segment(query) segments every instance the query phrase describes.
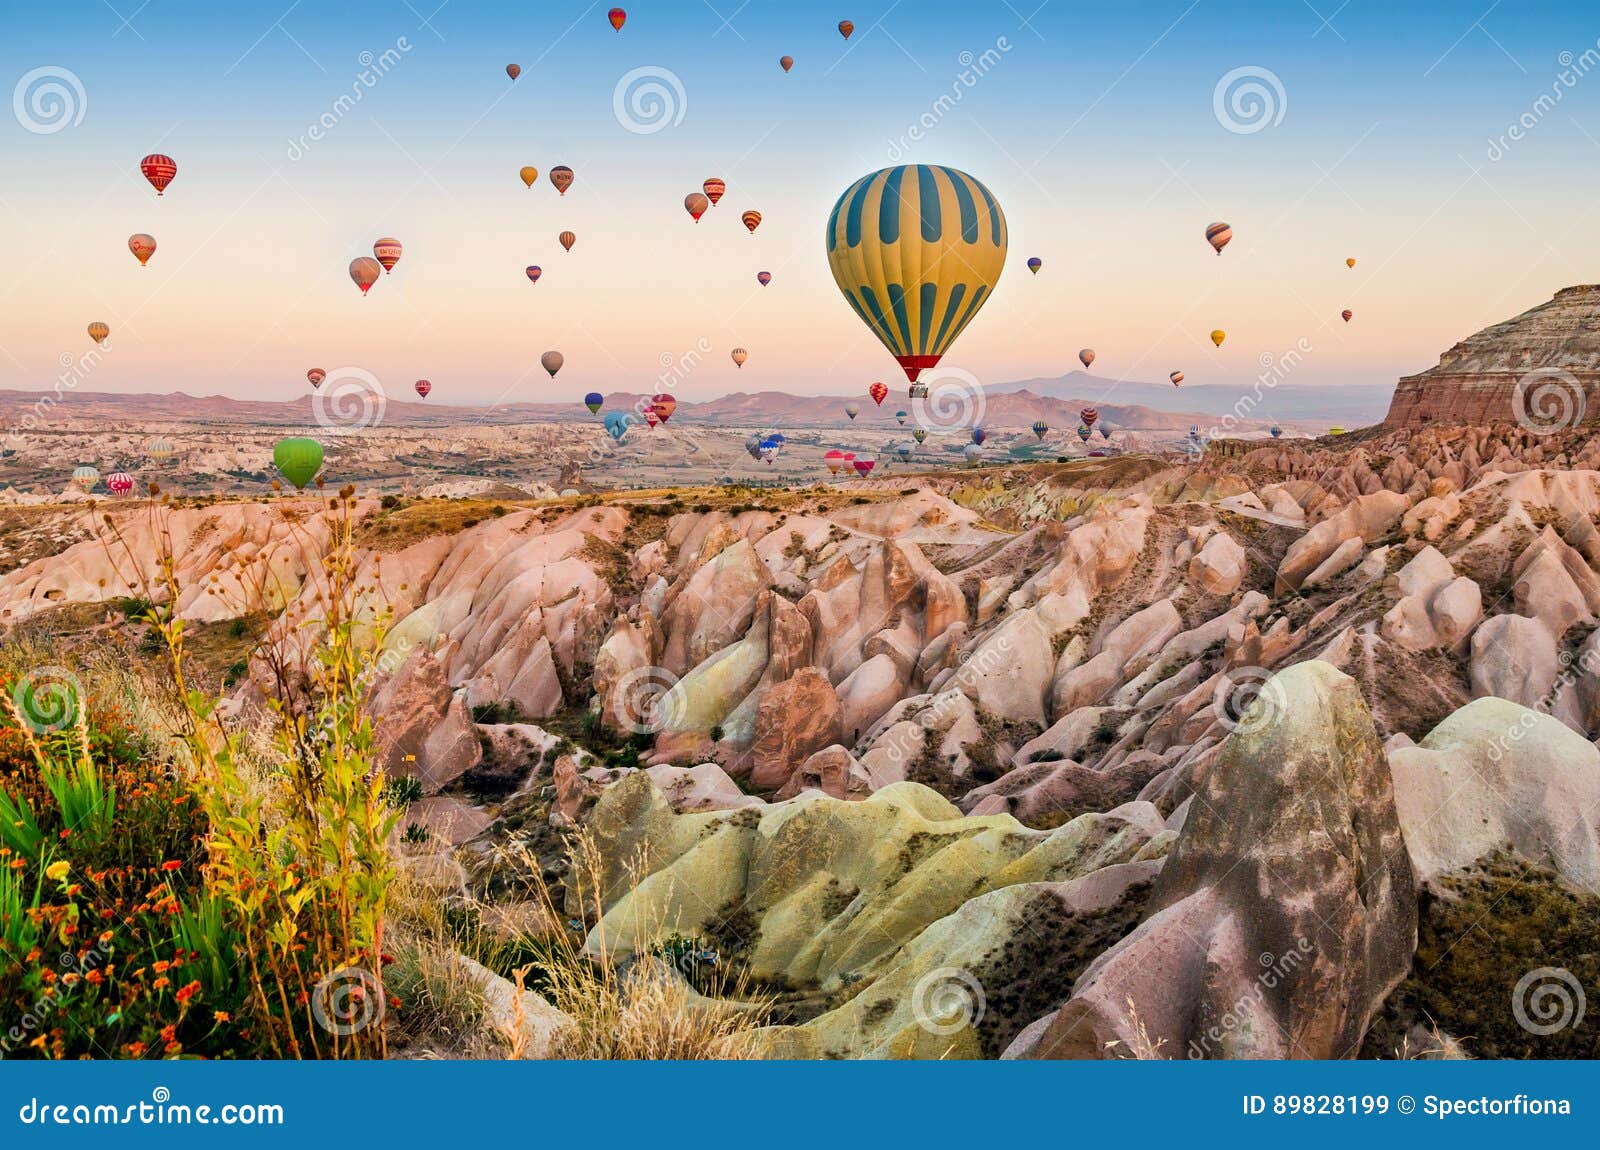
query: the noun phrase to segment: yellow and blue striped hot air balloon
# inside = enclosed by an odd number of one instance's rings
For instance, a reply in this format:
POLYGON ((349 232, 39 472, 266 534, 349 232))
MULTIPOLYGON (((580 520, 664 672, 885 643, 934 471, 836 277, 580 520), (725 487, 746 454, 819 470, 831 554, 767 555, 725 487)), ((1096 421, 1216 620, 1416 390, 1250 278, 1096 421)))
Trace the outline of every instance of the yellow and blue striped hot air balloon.
POLYGON ((857 314, 898 360, 913 383, 922 369, 934 367, 993 292, 1004 265, 1008 239, 1004 215, 990 191, 970 175, 945 166, 905 165, 881 169, 854 182, 838 200, 829 218, 825 237, 830 268, 840 289, 857 314))

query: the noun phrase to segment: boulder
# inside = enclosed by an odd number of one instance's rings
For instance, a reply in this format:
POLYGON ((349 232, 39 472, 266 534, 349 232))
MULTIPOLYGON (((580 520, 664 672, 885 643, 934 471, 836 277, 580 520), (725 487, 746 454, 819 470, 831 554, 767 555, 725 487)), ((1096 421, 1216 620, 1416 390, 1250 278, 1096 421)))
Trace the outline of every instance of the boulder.
POLYGON ((771 684, 762 694, 755 722, 755 739, 751 749, 751 782, 758 787, 773 789, 784 787, 795 770, 814 753, 840 740, 843 730, 842 709, 837 693, 824 675, 815 667, 804 667, 787 680, 771 684))

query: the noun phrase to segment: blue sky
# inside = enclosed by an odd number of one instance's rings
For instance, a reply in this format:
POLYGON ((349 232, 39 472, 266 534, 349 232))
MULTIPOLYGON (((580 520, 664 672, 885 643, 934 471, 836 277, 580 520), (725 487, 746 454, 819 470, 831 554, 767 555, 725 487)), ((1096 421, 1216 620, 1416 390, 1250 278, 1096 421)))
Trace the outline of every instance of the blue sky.
POLYGON ((858 175, 895 161, 945 162, 989 185, 1009 219, 1012 255, 997 293, 950 354, 956 365, 992 381, 1068 371, 1079 346, 1098 348, 1097 371, 1150 381, 1181 368, 1193 383, 1247 383, 1262 358, 1306 341, 1313 349, 1288 384, 1391 383, 1468 333, 1600 275, 1593 175, 1600 157, 1600 73, 1592 15, 1560 4, 1200 3, 786 3, 770 0, 626 4, 628 24, 614 33, 600 4, 389 0, 216 5, 178 0, 95 0, 28 6, 7 14, 0 77, 13 86, 40 67, 70 71, 84 95, 58 131, 29 130, 29 115, 0 117, 0 216, 14 278, 0 292, 0 387, 44 387, 94 318, 113 324, 113 347, 90 387, 290 397, 303 391, 306 366, 361 365, 397 391, 424 375, 450 400, 540 399, 651 385, 663 357, 711 348, 677 390, 689 399, 741 388, 853 393, 896 370, 834 290, 823 256, 821 228, 836 195, 858 175), (619 80, 641 67, 662 76, 671 111, 659 131, 631 132, 614 111, 619 80), (1236 69, 1270 76, 1266 124, 1234 131, 1215 112, 1218 83, 1236 69), (346 278, 346 264, 387 233, 407 244, 400 266, 364 300, 346 278), (136 173, 139 156, 159 149, 179 160, 180 176, 159 202, 136 173), (729 181, 724 203, 694 226, 680 200, 712 173, 729 181), (516 181, 520 165, 577 170, 568 196, 516 181), (1204 245, 1204 225, 1220 217, 1237 233, 1221 260, 1204 245), (156 234, 158 254, 141 270, 124 246, 133 231, 156 234), (561 348, 569 364, 554 385, 536 367, 546 348, 561 348), (390 51, 392 63, 370 88, 361 85, 362 61, 390 51), (766 217, 754 237, 737 225, 746 206, 766 217), (726 358, 733 345, 752 352, 742 372, 726 358), (565 227, 579 235, 570 255, 554 244, 565 227), (1220 352, 1205 337, 1215 326, 1230 332, 1220 352), (848 43, 834 29, 847 16, 857 27, 848 43), (1046 261, 1036 278, 1021 265, 1032 254, 1046 261))

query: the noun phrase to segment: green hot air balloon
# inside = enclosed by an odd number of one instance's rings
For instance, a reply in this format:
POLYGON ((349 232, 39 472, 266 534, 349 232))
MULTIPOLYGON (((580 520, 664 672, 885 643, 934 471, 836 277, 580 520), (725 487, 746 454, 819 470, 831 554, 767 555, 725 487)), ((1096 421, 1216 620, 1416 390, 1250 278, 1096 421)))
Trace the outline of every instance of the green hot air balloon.
POLYGON ((315 440, 307 438, 286 438, 279 441, 274 447, 274 463, 280 473, 300 491, 317 476, 323 461, 323 446, 315 440))

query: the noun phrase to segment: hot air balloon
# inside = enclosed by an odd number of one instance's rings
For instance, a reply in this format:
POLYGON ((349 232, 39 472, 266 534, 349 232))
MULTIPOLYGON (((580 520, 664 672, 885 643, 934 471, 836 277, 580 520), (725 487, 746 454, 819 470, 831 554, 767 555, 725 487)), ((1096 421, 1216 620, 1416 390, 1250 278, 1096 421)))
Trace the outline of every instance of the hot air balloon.
POLYGON ((702 192, 692 192, 684 197, 684 207, 696 223, 709 206, 709 200, 702 192))
POLYGON ((675 411, 677 404, 676 400, 670 393, 660 393, 653 396, 650 405, 650 409, 659 419, 663 424, 669 420, 675 411))
POLYGON ((1096 352, 1090 348, 1084 348, 1077 354, 1080 361, 1086 369, 1090 367, 1096 358, 1096 352))
POLYGON ((870 385, 868 390, 870 397, 874 400, 875 404, 880 406, 888 394, 889 388, 879 380, 870 385))
POLYGON ((569 166, 559 165, 550 169, 549 178, 551 182, 562 196, 575 180, 574 172, 569 166))
POLYGON ((1086 444, 1092 436, 1093 432, 1091 428, 1084 424, 1080 424, 1076 430, 1081 442, 1086 444))
POLYGON ((978 445, 974 443, 966 445, 963 451, 964 459, 969 463, 975 463, 982 458, 982 448, 978 445))
POLYGON ((603 406, 604 400, 602 393, 596 392, 591 392, 586 394, 584 401, 585 405, 591 413, 598 413, 603 406))
POLYGON ((875 459, 869 458, 852 458, 851 465, 860 475, 864 476, 870 473, 873 469, 875 465, 875 459))
POLYGON ((1042 266, 1042 260, 1038 257, 1030 257, 1026 262, 1027 266, 1032 274, 1036 275, 1042 266))
POLYGON ((981 427, 975 427, 971 434, 973 444, 981 446, 987 437, 986 431, 981 427))
POLYGON ((1038 440, 1043 440, 1047 435, 1049 428, 1048 424, 1042 420, 1035 420, 1032 426, 1032 430, 1038 440))
POLYGON ((540 266, 536 265, 531 265, 525 268, 525 273, 530 282, 537 283, 542 274, 542 270, 540 266))
POLYGON ((1353 311, 1349 309, 1346 309, 1341 312, 1342 319, 1347 323, 1350 321, 1353 315, 1353 311))
POLYGON ((542 354, 540 361, 541 365, 553 379, 564 364, 564 356, 558 350, 549 350, 542 354))
POLYGON ((1210 334, 1210 338, 1215 346, 1220 347, 1226 338, 1226 332, 1221 329, 1214 329, 1210 334))
POLYGON ((779 61, 780 65, 785 72, 789 72, 793 65, 794 61, 793 57, 788 55, 783 55, 779 61))
POLYGON ((158 196, 163 195, 165 189, 177 175, 177 165, 172 158, 163 154, 151 154, 144 157, 139 164, 141 172, 150 184, 156 189, 158 196))
POLYGON ((1275 424, 1270 427, 1269 432, 1272 438, 1276 439, 1281 437, 1282 433, 1282 428, 1275 424))
POLYGON ((384 269, 385 273, 389 273, 402 256, 402 247, 401 242, 392 237, 383 237, 374 242, 373 247, 374 256, 384 269))
POLYGON ((1180 385, 1185 377, 1183 371, 1175 371, 1171 373, 1169 377, 1174 386, 1180 385))
POLYGON ((531 188, 537 180, 538 176, 538 168, 531 166, 523 166, 519 171, 519 175, 526 187, 531 188))
POLYGON ((836 448, 825 453, 824 462, 831 474, 837 475, 844 465, 843 461, 844 453, 836 448))
POLYGON ((569 230, 561 232, 558 236, 558 241, 565 250, 570 252, 575 243, 576 237, 574 232, 569 230))
POLYGON ((156 251, 157 245, 155 238, 147 233, 137 233, 129 237, 128 244, 129 249, 138 260, 141 266, 145 266, 151 256, 156 251))
POLYGON ((725 182, 721 179, 716 177, 706 178, 703 184, 703 191, 714 207, 723 196, 726 190, 725 182))
POLYGON ((113 473, 106 478, 106 487, 111 494, 118 497, 125 497, 131 492, 134 486, 133 477, 124 471, 118 471, 113 473))
POLYGON ((352 280, 361 291, 364 296, 382 273, 382 267, 375 258, 363 256, 352 260, 349 266, 349 274, 352 280))
POLYGON ((854 29, 854 24, 849 20, 841 20, 838 25, 838 29, 842 37, 848 40, 854 29))
POLYGON ((615 30, 620 31, 626 19, 626 11, 620 7, 612 7, 608 13, 608 19, 611 25, 615 30))
POLYGON ((1201 439, 1197 425, 1192 425, 1188 435, 1191 442, 1197 442, 1201 439))
POLYGON ((741 219, 749 232, 753 234, 759 225, 762 219, 761 212, 754 210, 747 210, 742 214, 741 219))
POLYGON ((894 446, 893 450, 902 463, 910 460, 914 453, 914 445, 906 442, 902 442, 894 446))
POLYGON ((741 368, 748 358, 748 351, 742 347, 734 347, 730 353, 730 357, 737 367, 741 368))
POLYGON ((75 468, 72 474, 71 483, 83 491, 87 492, 95 486, 99 479, 99 472, 94 466, 84 464, 75 468))
POLYGON ((603 422, 605 429, 615 442, 620 442, 631 424, 629 416, 621 412, 610 412, 605 415, 603 422))
POLYGON ((1338 437, 1347 434, 1346 429, 1340 426, 1334 426, 1329 428, 1328 435, 1331 437, 1338 437))
POLYGON ((314 388, 319 387, 326 377, 326 371, 320 368, 311 368, 307 373, 308 380, 314 388))
POLYGON ((1103 440, 1109 440, 1111 435, 1112 429, 1108 423, 1102 422, 1099 425, 1099 431, 1103 440))
POLYGON ((847 404, 844 409, 849 419, 854 420, 859 413, 860 408, 858 404, 852 402, 847 404))
POLYGON ((761 271, 757 273, 757 279, 761 286, 767 286, 770 282, 773 274, 769 271, 761 271))
POLYGON ((992 194, 972 176, 944 166, 906 165, 882 169, 859 179, 839 197, 828 220, 825 237, 830 268, 840 290, 860 318, 894 355, 913 384, 922 370, 933 367, 990 296, 1003 268, 1007 249, 1006 221, 992 194))
POLYGON ((784 446, 785 440, 783 436, 776 433, 765 437, 761 440, 759 454, 764 461, 770 464, 775 461, 784 446))
POLYGON ((903 410, 896 410, 895 417, 899 426, 904 426, 908 417, 908 413, 903 410))
POLYGON ((645 421, 649 429, 653 430, 661 421, 659 416, 650 405, 646 405, 643 413, 645 421))
POLYGON ((420 397, 425 399, 432 390, 432 385, 430 381, 426 379, 419 379, 414 385, 414 389, 420 397))
POLYGON ((760 450, 761 436, 757 435, 751 435, 745 442, 745 448, 748 454, 754 459, 759 460, 760 450))
POLYGON ((1345 259, 1347 267, 1352 269, 1356 265, 1357 261, 1354 257, 1345 259))
POLYGON ((164 462, 172 458, 175 453, 173 446, 168 440, 156 438, 149 441, 145 447, 146 454, 153 460, 157 462, 164 462))
POLYGON ((1230 225, 1224 222, 1214 222, 1206 228, 1205 237, 1219 256, 1232 237, 1232 230, 1230 225))
POLYGON ((513 63, 505 66, 506 74, 514 81, 520 76, 521 72, 520 65, 513 63))
POLYGON ((278 470, 292 485, 301 491, 316 475, 321 467, 323 459, 323 447, 318 441, 308 438, 286 438, 278 441, 274 449, 274 463, 278 470))
POLYGON ((919 444, 924 442, 927 434, 926 429, 919 426, 913 430, 912 436, 919 444))
POLYGON ((1080 410, 1080 421, 1087 426, 1093 427, 1099 416, 1097 408, 1091 406, 1087 406, 1080 410))
POLYGON ((90 337, 97 345, 103 343, 108 337, 110 333, 110 327, 102 322, 97 321, 90 323, 87 327, 87 331, 90 337))

